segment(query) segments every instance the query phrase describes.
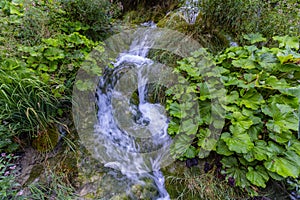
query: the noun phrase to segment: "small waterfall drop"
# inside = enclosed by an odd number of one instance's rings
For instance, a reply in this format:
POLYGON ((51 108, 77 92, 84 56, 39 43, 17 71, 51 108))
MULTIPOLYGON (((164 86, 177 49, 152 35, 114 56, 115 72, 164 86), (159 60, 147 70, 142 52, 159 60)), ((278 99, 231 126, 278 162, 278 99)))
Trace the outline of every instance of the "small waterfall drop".
POLYGON ((196 22, 197 16, 198 16, 200 11, 199 6, 199 1, 197 0, 186 0, 185 4, 180 8, 179 7, 179 11, 183 14, 184 18, 185 19, 187 23, 194 24, 196 22))
MULTIPOLYGON (((130 180, 133 184, 138 183, 144 185, 144 178, 151 179, 159 194, 156 199, 163 200, 170 200, 169 195, 164 186, 164 177, 160 169, 161 163, 163 159, 163 153, 158 153, 153 156, 145 156, 144 153, 156 151, 158 149, 163 150, 160 152, 166 152, 171 142, 171 138, 167 135, 168 121, 163 105, 155 103, 150 103, 147 98, 149 85, 148 74, 154 62, 146 57, 155 40, 160 35, 154 35, 150 30, 155 28, 155 24, 151 23, 145 23, 141 25, 150 27, 148 32, 139 35, 133 40, 127 52, 121 53, 114 64, 114 69, 107 68, 101 78, 96 92, 98 115, 98 121, 95 127, 95 134, 98 140, 103 143, 105 154, 110 156, 110 162, 105 163, 105 166, 118 170, 130 180), (126 88, 130 87, 133 83, 137 84, 135 89, 138 96, 138 105, 131 102, 132 95, 126 96, 126 88)), ((98 152, 100 157, 103 153, 98 152)))

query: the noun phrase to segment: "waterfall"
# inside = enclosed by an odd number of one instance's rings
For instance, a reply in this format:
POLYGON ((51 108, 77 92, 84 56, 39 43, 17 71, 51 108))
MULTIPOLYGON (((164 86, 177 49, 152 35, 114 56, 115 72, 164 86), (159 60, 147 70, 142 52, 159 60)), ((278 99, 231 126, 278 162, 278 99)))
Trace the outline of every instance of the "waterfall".
POLYGON ((198 0, 186 0, 185 4, 180 8, 179 7, 179 12, 181 12, 183 14, 184 18, 185 19, 187 23, 194 24, 196 22, 197 16, 198 16, 200 11, 199 7, 199 3, 198 0))
MULTIPOLYGON (((148 53, 155 41, 156 36, 150 31, 156 27, 153 23, 144 23, 143 26, 149 26, 149 32, 138 35, 132 42, 128 51, 121 53, 113 64, 115 68, 107 68, 100 79, 96 93, 97 103, 97 112, 98 120, 95 126, 95 134, 97 138, 104 146, 105 155, 109 155, 109 161, 104 166, 118 170, 130 180, 134 183, 139 183, 143 184, 143 179, 147 178, 152 180, 159 193, 157 199, 164 200, 170 199, 169 195, 164 186, 164 177, 160 169, 163 153, 158 153, 153 156, 145 156, 144 152, 151 152, 160 149, 167 151, 171 142, 171 138, 167 135, 168 121, 163 105, 155 103, 150 103, 147 98, 149 81, 148 76, 153 66, 154 62, 146 57, 148 53), (135 84, 138 97, 138 105, 134 104, 130 101, 131 95, 127 95, 126 90, 135 84)), ((102 152, 97 153, 102 156, 102 152)))

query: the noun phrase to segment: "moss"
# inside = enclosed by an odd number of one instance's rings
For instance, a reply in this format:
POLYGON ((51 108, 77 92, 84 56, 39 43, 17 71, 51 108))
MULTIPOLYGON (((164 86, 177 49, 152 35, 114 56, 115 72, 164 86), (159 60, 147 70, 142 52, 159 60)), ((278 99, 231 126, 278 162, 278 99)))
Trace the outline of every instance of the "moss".
POLYGON ((33 166, 32 170, 30 171, 30 175, 28 179, 27 180, 24 185, 28 185, 32 183, 35 180, 41 176, 41 174, 43 174, 45 170, 44 169, 43 165, 40 164, 38 165, 33 166))
POLYGON ((37 136, 32 142, 32 146, 37 150, 40 152, 47 152, 53 150, 53 149, 57 144, 59 140, 59 133, 56 127, 52 126, 49 127, 49 128, 39 132, 37 135, 37 136))
POLYGON ((157 26, 163 28, 167 28, 178 31, 183 33, 187 33, 192 30, 194 29, 192 24, 187 23, 183 15, 177 12, 172 12, 170 13, 157 23, 157 26))

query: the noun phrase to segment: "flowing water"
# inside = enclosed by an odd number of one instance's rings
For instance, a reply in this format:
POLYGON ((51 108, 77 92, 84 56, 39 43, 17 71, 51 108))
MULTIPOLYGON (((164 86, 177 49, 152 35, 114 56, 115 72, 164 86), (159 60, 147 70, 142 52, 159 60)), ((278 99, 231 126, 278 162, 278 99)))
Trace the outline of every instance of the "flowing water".
POLYGON ((186 0, 185 4, 180 8, 179 9, 179 10, 183 15, 187 23, 194 24, 200 11, 199 6, 199 1, 197 0, 186 0))
MULTIPOLYGON (((136 35, 127 51, 120 53, 116 60, 113 64, 114 68, 106 68, 103 75, 100 79, 96 94, 97 102, 97 122, 95 129, 96 140, 100 142, 104 148, 98 149, 94 149, 104 162, 105 166, 121 172, 130 181, 129 185, 138 184, 145 185, 145 180, 151 180, 153 185, 159 194, 151 199, 170 200, 169 195, 164 186, 164 177, 160 169, 166 159, 169 155, 169 149, 172 141, 167 132, 168 122, 164 107, 160 104, 149 101, 149 86, 151 86, 150 74, 153 73, 156 64, 152 60, 147 58, 147 54, 154 44, 156 39, 161 36, 152 31, 157 26, 152 22, 147 22, 140 25, 148 27, 149 31, 143 32, 136 35), (132 88, 136 89, 133 93, 132 88), (135 98, 133 94, 136 94, 135 98)), ((199 12, 197 1, 189 1, 180 9, 188 23, 194 23, 199 12)))
POLYGON ((171 142, 171 138, 167 135, 168 120, 162 105, 155 103, 150 103, 147 98, 148 94, 148 77, 154 62, 146 57, 154 42, 155 36, 150 35, 151 31, 156 26, 152 23, 144 24, 144 26, 149 26, 149 33, 145 33, 134 39, 128 51, 121 53, 114 64, 114 69, 107 68, 100 80, 96 95, 97 99, 98 118, 98 122, 95 127, 98 138, 105 146, 105 155, 109 155, 105 166, 118 170, 130 180, 133 184, 137 183, 144 184, 144 179, 151 179, 159 194, 155 199, 170 199, 168 193, 164 187, 164 177, 160 170, 161 164, 164 154, 167 150, 171 142), (130 88, 135 83, 138 104, 133 104, 131 95, 126 95, 126 88, 130 88), (155 156, 150 153, 155 151, 155 156), (160 150, 157 154, 158 149, 160 150))

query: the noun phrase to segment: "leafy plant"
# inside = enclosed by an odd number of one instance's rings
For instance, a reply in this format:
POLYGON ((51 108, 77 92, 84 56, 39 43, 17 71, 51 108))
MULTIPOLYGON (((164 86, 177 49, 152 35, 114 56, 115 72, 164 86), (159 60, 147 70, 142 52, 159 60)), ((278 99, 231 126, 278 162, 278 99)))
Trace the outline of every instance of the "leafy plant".
MULTIPOLYGON (((258 47, 254 45, 239 47, 230 47, 213 59, 204 49, 194 53, 192 57, 186 58, 179 62, 174 72, 181 73, 190 84, 181 89, 178 83, 166 91, 169 96, 167 108, 172 119, 169 126, 169 134, 175 138, 171 153, 179 159, 191 158, 197 156, 201 158, 209 155, 208 151, 212 150, 223 156, 222 162, 224 167, 223 172, 227 177, 235 179, 235 185, 244 188, 252 195, 256 194, 256 187, 265 187, 269 179, 281 180, 288 177, 298 178, 300 174, 300 145, 298 133, 299 129, 299 113, 300 89, 299 85, 300 75, 300 69, 299 65, 300 55, 296 52, 299 48, 299 37, 273 37, 273 41, 278 41, 278 48, 258 47), (222 102, 221 107, 227 111, 225 115, 213 115, 214 111, 222 113, 220 108, 214 108, 216 99, 222 97, 222 92, 225 87, 226 103, 222 102), (197 99, 199 106, 197 111, 195 107, 186 110, 182 106, 197 99), (195 98, 181 102, 181 97, 189 95, 190 91, 195 94, 195 98), (200 117, 192 117, 194 121, 186 120, 187 115, 199 111, 200 117), (218 128, 222 130, 220 137, 216 142, 216 135, 211 134, 218 128), (221 116, 225 118, 225 127, 222 124, 221 116), (212 72, 213 64, 217 68, 212 72), (224 88, 220 87, 221 82, 224 88)), ((243 37, 254 44, 267 40, 256 33, 243 37)))
MULTIPOLYGON (((111 1, 105 0, 87 0, 83 1, 79 0, 62 0, 61 2, 62 8, 65 12, 66 17, 69 19, 69 24, 72 23, 75 30, 72 31, 78 31, 82 34, 95 41, 98 41, 106 37, 110 32, 110 25, 111 17, 114 12, 113 7, 110 2, 111 1)), ((68 26, 71 28, 73 26, 68 26)), ((68 27, 65 28, 69 29, 68 27)))
POLYGON ((199 7, 201 11, 197 20, 195 30, 200 33, 204 31, 211 31, 218 30, 218 32, 225 32, 233 36, 234 40, 242 44, 244 41, 242 37, 243 34, 249 34, 253 32, 259 32, 264 36, 270 38, 274 35, 283 35, 298 36, 300 32, 299 15, 299 2, 292 0, 281 1, 275 0, 269 0, 265 1, 253 0, 242 1, 236 0, 203 0, 199 2, 199 7))
POLYGON ((17 192, 16 186, 20 186, 15 182, 15 178, 13 172, 16 166, 11 162, 17 157, 12 154, 7 154, 3 152, 0 157, 0 199, 2 200, 7 199, 14 198, 17 192))

